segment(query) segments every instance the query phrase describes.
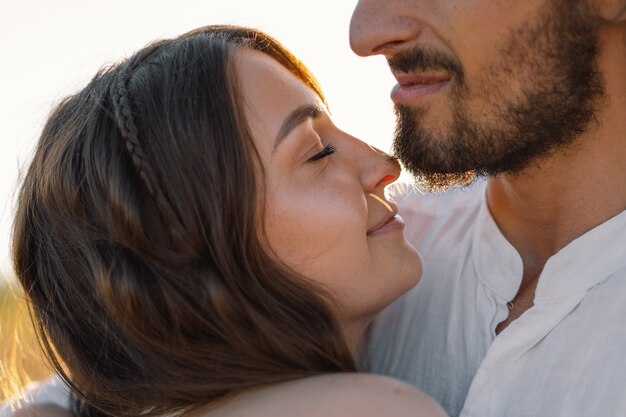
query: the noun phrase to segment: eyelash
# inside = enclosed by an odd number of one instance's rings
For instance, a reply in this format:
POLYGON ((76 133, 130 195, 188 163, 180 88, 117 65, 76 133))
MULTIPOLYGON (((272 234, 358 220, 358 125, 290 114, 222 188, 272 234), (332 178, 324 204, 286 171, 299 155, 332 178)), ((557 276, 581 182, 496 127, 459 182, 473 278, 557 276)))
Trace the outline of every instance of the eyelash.
POLYGON ((316 162, 331 155, 336 151, 336 147, 332 144, 328 144, 318 153, 309 159, 309 162, 316 162))

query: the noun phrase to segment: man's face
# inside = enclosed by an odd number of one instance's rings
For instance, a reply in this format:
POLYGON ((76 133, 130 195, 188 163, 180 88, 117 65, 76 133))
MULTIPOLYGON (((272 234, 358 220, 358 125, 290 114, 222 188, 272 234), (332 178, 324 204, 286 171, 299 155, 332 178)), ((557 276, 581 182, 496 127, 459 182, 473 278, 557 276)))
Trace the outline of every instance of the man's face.
POLYGON ((355 10, 351 25, 351 46, 358 55, 384 54, 398 82, 392 93, 397 115, 397 124, 394 151, 408 169, 429 187, 435 188, 468 181, 475 175, 492 175, 517 172, 572 143, 594 118, 595 109, 603 93, 602 80, 596 68, 597 34, 583 0, 361 0, 355 10))

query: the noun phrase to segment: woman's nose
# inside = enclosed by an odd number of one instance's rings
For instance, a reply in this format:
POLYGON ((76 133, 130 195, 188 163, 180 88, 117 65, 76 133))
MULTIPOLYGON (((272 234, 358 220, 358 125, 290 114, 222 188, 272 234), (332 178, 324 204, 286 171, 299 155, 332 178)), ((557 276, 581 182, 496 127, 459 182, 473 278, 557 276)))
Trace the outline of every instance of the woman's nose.
POLYGON ((373 193, 377 191, 381 191, 388 185, 397 180, 400 175, 401 170, 400 165, 395 158, 375 148, 368 146, 370 154, 368 158, 363 158, 363 168, 361 176, 361 180, 364 190, 369 193, 373 193))
POLYGON ((420 36, 422 29, 421 21, 413 15, 418 11, 420 0, 360 0, 353 13, 350 26, 350 44, 352 49, 357 55, 366 56, 381 54, 388 56, 392 56, 396 50, 408 43, 412 42, 420 36))

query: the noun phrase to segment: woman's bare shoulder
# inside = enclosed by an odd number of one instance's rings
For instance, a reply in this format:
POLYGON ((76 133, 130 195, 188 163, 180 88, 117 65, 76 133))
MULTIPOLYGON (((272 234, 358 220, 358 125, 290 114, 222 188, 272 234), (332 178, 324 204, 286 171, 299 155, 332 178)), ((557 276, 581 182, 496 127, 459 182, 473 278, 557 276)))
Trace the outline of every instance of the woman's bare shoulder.
POLYGON ((409 385, 394 379, 378 375, 362 373, 344 373, 318 376, 276 385, 236 399, 206 416, 209 417, 225 417, 241 415, 253 415, 259 417, 342 417, 347 416, 370 417, 388 416, 393 417, 446 417, 445 413, 438 404, 423 392, 409 385))

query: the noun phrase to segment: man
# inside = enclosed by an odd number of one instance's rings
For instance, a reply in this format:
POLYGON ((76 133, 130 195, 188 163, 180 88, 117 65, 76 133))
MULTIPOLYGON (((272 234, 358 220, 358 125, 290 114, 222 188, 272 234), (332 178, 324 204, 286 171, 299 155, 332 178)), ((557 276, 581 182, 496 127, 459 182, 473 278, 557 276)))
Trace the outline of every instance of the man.
POLYGON ((626 254, 626 0, 360 0, 353 14, 350 37, 353 50, 361 56, 384 54, 399 84, 391 91, 398 119, 394 149, 408 170, 429 188, 468 184, 474 177, 483 177, 466 190, 426 197, 414 192, 402 196, 399 203, 407 225, 407 236, 422 252, 425 269, 421 284, 385 312, 370 330, 365 360, 370 370, 404 379, 431 394, 453 417, 626 416, 626 254))

